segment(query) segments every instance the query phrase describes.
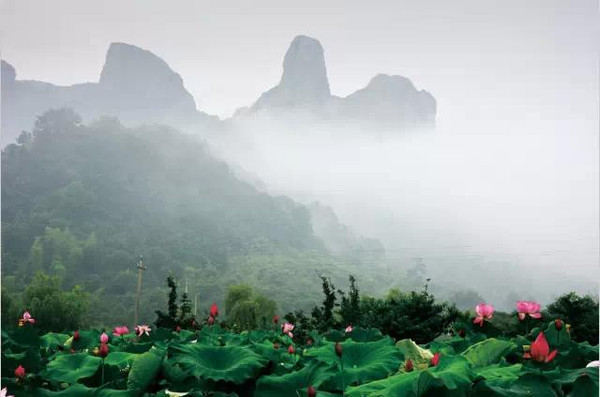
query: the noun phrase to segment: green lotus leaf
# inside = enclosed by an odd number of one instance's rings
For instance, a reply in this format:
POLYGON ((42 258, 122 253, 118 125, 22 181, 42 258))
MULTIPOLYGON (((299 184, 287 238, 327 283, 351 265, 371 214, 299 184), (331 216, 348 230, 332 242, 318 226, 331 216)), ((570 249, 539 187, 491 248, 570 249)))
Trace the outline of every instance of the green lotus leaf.
POLYGON ((423 371, 416 371, 395 375, 388 378, 367 383, 357 387, 351 387, 346 390, 346 396, 351 397, 360 397, 364 396, 379 397, 396 397, 401 396, 442 395, 446 392, 455 393, 458 395, 465 395, 466 391, 470 386, 473 375, 470 369, 470 365, 466 359, 460 356, 442 356, 440 363, 436 366, 423 371))
POLYGON ((90 377, 96 373, 101 363, 101 358, 85 353, 79 353, 75 354, 68 354, 55 356, 53 360, 48 363, 46 370, 42 372, 42 377, 55 382, 62 382, 71 384, 76 383, 82 379, 90 377))
POLYGON ((60 391, 51 391, 39 388, 34 390, 31 394, 32 396, 47 397, 55 396, 60 397, 79 397, 83 396, 98 397, 134 397, 135 395, 131 391, 123 390, 116 390, 105 387, 99 388, 90 388, 80 384, 76 384, 60 391))
POLYGON ((47 351, 56 350, 58 346, 62 346, 70 339, 70 335, 58 333, 49 332, 40 337, 40 343, 41 347, 47 351))
POLYGON ((504 363, 501 363, 479 368, 474 370, 475 374, 483 378, 490 380, 496 380, 500 381, 511 382, 517 380, 522 371, 523 366, 520 364, 509 365, 504 363))
POLYGON ((572 390, 569 395, 571 397, 582 397, 593 396, 597 397, 599 393, 598 368, 593 368, 594 373, 582 376, 578 376, 573 385, 572 390))
POLYGON ((527 396, 544 397, 556 397, 556 394, 547 378, 541 374, 527 373, 514 382, 507 386, 505 382, 497 380, 488 380, 476 383, 472 395, 478 397, 523 397, 527 396))
POLYGON ((145 391, 154 380, 161 367, 165 355, 165 351, 161 349, 153 348, 148 351, 137 356, 133 362, 127 380, 127 389, 141 393, 145 391))
MULTIPOLYGON (((596 383, 596 390, 598 390, 597 386, 598 384, 598 368, 593 368, 567 369, 559 367, 552 371, 546 371, 542 374, 551 380, 554 385, 558 385, 565 393, 565 394, 573 388, 575 383, 581 378, 588 378, 592 380, 592 383, 596 383)), ((581 381, 583 385, 587 383, 585 381, 581 381)))
POLYGON ((286 346, 280 346, 278 350, 274 348, 274 343, 268 340, 266 340, 261 343, 251 343, 250 347, 253 351, 272 362, 276 363, 280 361, 281 353, 285 350, 286 346))
POLYGON ((353 341, 358 342, 368 342, 377 341, 385 338, 379 329, 373 328, 368 328, 354 327, 351 333, 347 333, 353 341))
MULTIPOLYGON (((279 376, 275 375, 265 376, 259 378, 254 396, 259 397, 298 397, 297 390, 312 386, 318 389, 323 383, 337 374, 337 369, 334 365, 316 361, 310 365, 294 372, 279 376)), ((306 392, 300 394, 306 396, 306 392)), ((322 396, 321 391, 317 395, 322 396)))
POLYGON ((471 346, 462 353, 462 356, 466 358, 471 364, 475 368, 483 367, 499 363, 501 359, 518 348, 513 342, 490 338, 477 343, 471 346))
POLYGON ((139 355, 131 353, 124 352, 116 351, 109 354, 105 359, 104 364, 111 366, 115 366, 121 369, 132 365, 135 360, 139 355))
MULTIPOLYGON (((397 371, 402 361, 402 355, 394 345, 390 338, 386 338, 379 341, 359 343, 351 340, 341 343, 343 351, 342 357, 343 371, 344 376, 343 385, 361 384, 367 381, 384 378, 397 371)), ((319 347, 307 350, 305 356, 330 364, 339 365, 339 359, 336 355, 333 343, 328 343, 319 347)), ((342 374, 340 370, 327 386, 341 391, 342 381, 342 374)))
POLYGON ((169 353, 172 360, 177 361, 179 365, 184 371, 188 372, 199 379, 209 379, 215 381, 221 380, 239 384, 256 376, 262 367, 266 365, 269 360, 252 351, 249 347, 243 346, 210 346, 198 344, 186 344, 172 343, 169 348, 169 353))

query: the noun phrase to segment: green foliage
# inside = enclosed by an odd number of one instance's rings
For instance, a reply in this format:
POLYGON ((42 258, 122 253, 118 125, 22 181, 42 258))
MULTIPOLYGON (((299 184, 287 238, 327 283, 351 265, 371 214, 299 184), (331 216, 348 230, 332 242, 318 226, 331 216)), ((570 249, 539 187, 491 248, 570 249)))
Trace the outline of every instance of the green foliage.
POLYGON ((255 291, 248 285, 243 284, 229 287, 225 302, 225 308, 228 324, 233 328, 237 330, 249 330, 267 326, 275 314, 277 309, 277 305, 274 301, 255 291))
MULTIPOLYGON (((408 339, 396 343, 376 330, 356 327, 351 334, 329 329, 325 334, 310 333, 314 341, 311 345, 302 344, 272 328, 236 333, 216 325, 193 331, 175 332, 171 329, 153 328, 150 337, 142 340, 132 336, 113 340, 107 357, 103 360, 94 353, 99 344, 100 329, 80 331, 77 341, 67 334, 46 333, 39 337, 35 323, 2 333, 2 386, 15 395, 48 396, 95 395, 99 396, 144 395, 167 396, 167 390, 199 395, 305 396, 310 385, 316 388, 319 396, 345 395, 350 396, 555 396, 598 396, 598 368, 585 368, 586 363, 598 358, 598 347, 576 342, 567 338, 554 342, 558 334, 552 332, 553 320, 544 329, 552 349, 558 347, 559 353, 551 363, 540 363, 522 358, 522 346, 531 344, 531 340, 520 335, 515 338, 487 338, 482 334, 472 334, 463 338, 442 336, 422 347, 408 339), (15 380, 14 371, 20 364, 26 368, 27 376, 22 380, 15 380), (341 358, 336 355, 333 339, 341 339, 342 353, 341 358), (434 366, 431 361, 434 353, 439 354, 439 362, 434 366), (293 355, 286 351, 291 343, 297 351, 293 355), (405 365, 409 358, 414 363, 411 371, 405 365)), ((532 330, 532 337, 542 330, 532 330)))
POLYGON ((547 307, 548 314, 552 318, 557 318, 571 325, 571 337, 576 341, 581 342, 586 341, 592 344, 598 344, 599 327, 598 316, 599 306, 598 299, 589 295, 583 296, 579 296, 574 292, 570 292, 559 297, 547 307))
POLYGON ((433 295, 425 290, 419 292, 411 292, 406 294, 398 292, 389 295, 385 299, 363 298, 360 303, 361 320, 357 324, 367 328, 378 328, 385 334, 397 339, 411 339, 419 343, 424 343, 433 339, 442 333, 455 321, 459 318, 460 314, 456 308, 446 303, 437 303, 433 295))
POLYGON ((472 366, 473 368, 484 367, 500 362, 501 359, 517 349, 517 345, 509 341, 498 340, 494 338, 490 338, 472 345, 463 352, 462 356, 466 358, 472 366))
POLYGON ((356 280, 354 276, 350 275, 349 277, 350 287, 347 297, 343 290, 338 290, 338 293, 341 297, 339 312, 342 324, 358 324, 361 317, 360 306, 360 297, 358 288, 356 284, 356 280))
POLYGON ((255 353, 247 347, 237 346, 206 346, 198 344, 186 344, 172 343, 169 348, 169 354, 171 358, 177 361, 182 370, 201 380, 224 381, 239 384, 256 376, 262 367, 268 363, 266 359, 255 353))
POLYGON ((99 327, 114 323, 129 323, 133 317, 133 304, 135 300, 137 256, 142 252, 148 268, 144 275, 140 306, 140 322, 151 322, 157 309, 178 318, 171 308, 163 307, 163 280, 170 274, 190 281, 189 296, 193 302, 198 295, 198 308, 207 308, 213 300, 223 301, 228 286, 248 282, 261 291, 277 289, 274 296, 282 310, 310 309, 318 299, 319 287, 312 279, 314 272, 320 270, 336 281, 350 272, 368 276, 363 283, 378 288, 387 275, 360 267, 360 258, 340 258, 327 252, 323 242, 313 234, 311 216, 307 208, 284 196, 272 197, 241 180, 226 164, 212 156, 206 146, 196 138, 161 126, 124 127, 113 119, 102 119, 86 125, 70 109, 48 111, 40 117, 31 135, 25 134, 19 143, 9 145, 2 153, 2 234, 2 279, 13 278, 15 286, 6 292, 15 301, 21 300, 20 294, 38 271, 63 277, 66 289, 78 284, 90 293, 92 304, 83 322, 99 327))
POLYGON ((394 373, 398 368, 402 359, 402 355, 389 338, 385 338, 374 342, 364 342, 360 343, 350 340, 341 343, 343 352, 341 360, 337 357, 333 343, 326 343, 322 346, 307 350, 305 356, 319 361, 338 366, 338 373, 328 383, 333 390, 341 390, 341 385, 357 385, 369 380, 374 380, 387 377, 390 373, 394 373), (343 366, 343 382, 342 377, 341 365, 343 366))
POLYGON ((168 300, 167 309, 168 307, 168 315, 173 318, 177 317, 178 308, 177 303, 177 285, 172 274, 167 277, 167 284, 169 289, 168 300))
POLYGON ((73 287, 71 291, 63 291, 61 285, 61 279, 57 276, 50 276, 43 273, 37 273, 33 280, 27 287, 23 295, 23 308, 29 311, 36 320, 40 329, 44 331, 61 331, 78 329, 81 325, 82 318, 88 307, 89 303, 89 296, 78 286, 73 287))
POLYGON ((324 276, 320 276, 322 283, 322 289, 324 296, 322 304, 320 307, 315 306, 311 313, 313 319, 314 327, 321 332, 326 332, 324 331, 330 328, 335 328, 337 324, 334 318, 334 309, 336 305, 337 298, 335 292, 335 287, 332 283, 331 280, 324 276))
POLYGON ((152 382, 154 382, 156 376, 161 367, 165 354, 165 350, 153 348, 147 352, 140 354, 133 363, 127 379, 127 389, 136 392, 140 394, 145 391, 152 382))
POLYGON ((255 397, 296 397, 299 395, 298 390, 311 386, 318 388, 326 381, 332 378, 336 375, 337 371, 336 366, 320 361, 312 363, 297 371, 282 375, 273 375, 261 377, 257 383, 255 397))
POLYGON ((45 370, 42 374, 43 377, 53 382, 63 382, 71 384, 76 383, 82 379, 88 378, 95 374, 100 366, 102 361, 99 357, 95 357, 85 353, 77 353, 79 354, 63 355, 59 355, 50 362, 45 370))

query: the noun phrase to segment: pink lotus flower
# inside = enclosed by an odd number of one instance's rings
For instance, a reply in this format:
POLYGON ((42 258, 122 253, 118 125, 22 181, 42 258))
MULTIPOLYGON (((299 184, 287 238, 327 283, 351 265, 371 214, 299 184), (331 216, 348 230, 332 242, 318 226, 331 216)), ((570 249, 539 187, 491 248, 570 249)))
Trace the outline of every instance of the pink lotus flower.
POLYGON ((35 320, 28 311, 25 311, 22 316, 22 318, 18 320, 18 325, 21 326, 25 325, 27 323, 35 324, 35 320))
POLYGON ((294 329, 294 325, 288 322, 287 322, 282 325, 282 332, 283 334, 287 334, 290 338, 293 338, 293 335, 291 331, 294 329))
POLYGON ((518 301, 516 307, 518 314, 519 320, 524 320, 528 314, 532 318, 538 319, 541 318, 540 308, 540 304, 534 301, 518 301))
POLYGON ((14 395, 7 395, 8 392, 6 387, 4 387, 4 388, 0 390, 0 397, 14 397, 14 395))
POLYGON ((100 337, 100 342, 104 344, 106 344, 109 340, 109 336, 104 332, 103 332, 100 337))
POLYGON ((144 334, 147 336, 149 336, 149 331, 150 333, 151 329, 148 325, 139 325, 135 327, 135 332, 138 337, 140 337, 144 334))
POLYGON ((218 315, 219 314, 218 307, 216 304, 217 303, 213 303, 210 309, 210 316, 216 318, 218 315))
POLYGON ((351 324, 349 324, 345 329, 345 333, 351 333, 353 330, 353 328, 351 324))
POLYGON ((129 330, 127 326, 118 326, 113 329, 113 335, 116 337, 121 337, 124 335, 129 333, 129 330))
POLYGON ((600 367, 600 361, 598 360, 594 360, 596 361, 593 361, 587 364, 586 367, 587 368, 600 367))
POLYGON ((431 360, 431 365, 435 367, 436 366, 439 364, 440 358, 440 353, 438 352, 436 353, 435 353, 431 360))
POLYGON ((25 378, 26 372, 24 368, 22 365, 20 365, 16 368, 15 373, 16 378, 21 379, 25 378))
POLYGON ((540 362, 547 363, 553 360, 557 353, 556 349, 550 352, 549 345, 547 341, 543 331, 541 331, 536 338, 536 339, 531 345, 529 353, 531 358, 536 361, 540 362))
POLYGON ((479 324, 483 328, 484 321, 488 321, 492 319, 494 311, 492 304, 481 303, 476 306, 475 310, 477 315, 473 322, 475 324, 479 324))

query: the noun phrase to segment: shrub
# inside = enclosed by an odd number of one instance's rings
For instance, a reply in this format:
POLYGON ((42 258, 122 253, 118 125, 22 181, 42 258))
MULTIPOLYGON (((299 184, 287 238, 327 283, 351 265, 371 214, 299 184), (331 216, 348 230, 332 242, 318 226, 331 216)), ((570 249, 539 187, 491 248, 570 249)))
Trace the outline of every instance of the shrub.
POLYGON ((571 336, 575 341, 580 342, 586 341, 593 345, 597 345, 599 332, 598 316, 599 304, 598 299, 589 295, 580 296, 574 292, 570 292, 559 297, 547 307, 547 312, 551 318, 559 318, 571 325, 571 336))
POLYGON ((276 312, 277 308, 276 302, 255 291, 249 285, 241 284, 242 285, 231 286, 228 291, 225 302, 225 310, 227 318, 227 323, 233 328, 237 330, 249 330, 267 326, 271 321, 276 312))
POLYGON ((360 304, 361 319, 357 325, 368 328, 379 328, 381 332, 399 340, 409 338, 421 344, 433 339, 448 329, 452 323, 460 317, 460 313, 455 306, 447 303, 437 303, 433 295, 424 290, 419 292, 404 293, 397 291, 391 291, 385 299, 367 298, 361 299, 360 304))
POLYGON ((36 319, 39 329, 46 332, 57 332, 76 329, 80 327, 82 319, 89 307, 89 295, 82 290, 80 286, 76 286, 70 291, 62 291, 62 279, 57 276, 50 276, 40 272, 35 275, 31 283, 27 287, 23 295, 23 310, 29 310, 36 319))

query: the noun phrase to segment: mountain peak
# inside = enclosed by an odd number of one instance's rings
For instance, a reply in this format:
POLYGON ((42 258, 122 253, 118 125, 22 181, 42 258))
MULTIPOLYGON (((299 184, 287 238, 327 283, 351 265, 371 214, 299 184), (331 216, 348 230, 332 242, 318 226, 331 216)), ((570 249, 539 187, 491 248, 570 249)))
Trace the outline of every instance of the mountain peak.
POLYGON ((294 38, 288 50, 285 55, 283 65, 283 73, 280 86, 288 89, 298 96, 307 99, 322 99, 330 96, 330 90, 327 77, 323 46, 317 39, 301 35, 294 38))
POLYGON ((181 76, 173 71, 165 61, 151 52, 130 44, 117 42, 111 44, 107 52, 106 59, 100 78, 99 84, 102 90, 118 93, 114 113, 120 115, 123 109, 133 109, 144 110, 148 109, 152 112, 158 109, 189 113, 197 111, 194 99, 185 88, 181 76))
POLYGON ((277 109, 286 108, 291 109, 295 108, 316 109, 332 98, 327 77, 323 46, 318 40, 307 36, 300 35, 293 39, 284 57, 282 78, 277 86, 266 92, 257 100, 252 109, 277 109))
POLYGON ((3 86, 9 86, 14 84, 16 79, 16 72, 14 67, 10 64, 2 60, 1 62, 0 60, 1 66, 0 74, 1 80, 1 82, 3 86))

